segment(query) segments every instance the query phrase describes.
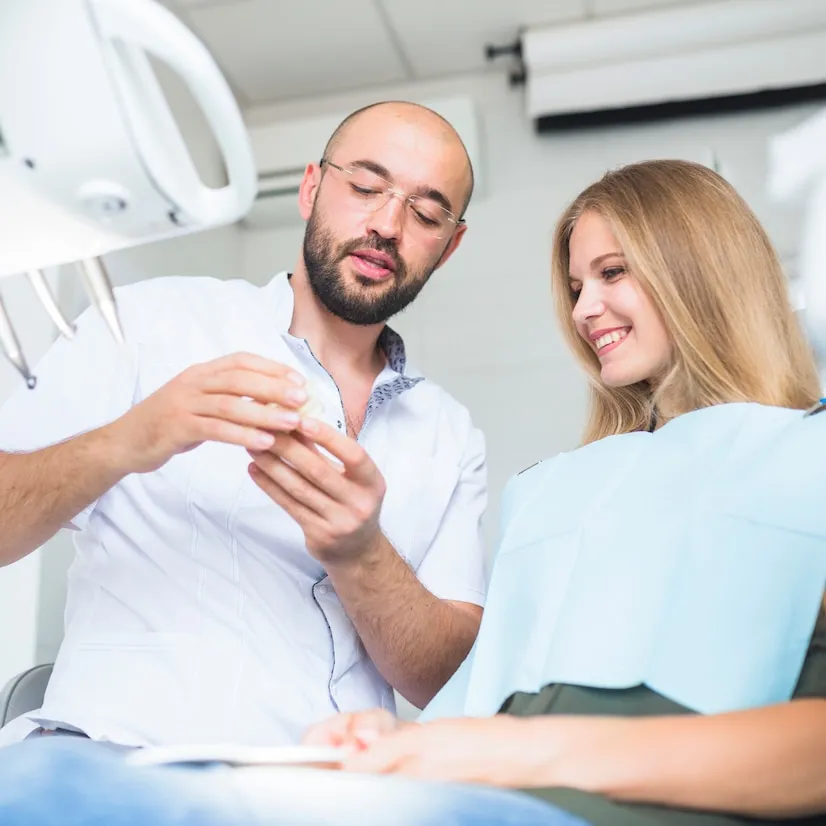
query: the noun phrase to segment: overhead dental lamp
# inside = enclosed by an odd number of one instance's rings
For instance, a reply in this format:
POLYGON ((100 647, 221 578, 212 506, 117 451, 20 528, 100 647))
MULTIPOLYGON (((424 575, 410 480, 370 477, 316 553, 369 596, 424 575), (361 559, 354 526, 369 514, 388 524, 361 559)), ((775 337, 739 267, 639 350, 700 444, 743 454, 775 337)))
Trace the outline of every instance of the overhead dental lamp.
MULTIPOLYGON (((255 163, 247 131, 231 89, 205 46, 174 14, 153 0, 0 0, 0 278, 25 274, 60 333, 71 338, 74 328, 62 315, 42 271, 58 265, 76 264, 92 302, 97 306, 118 341, 124 341, 113 290, 101 257, 108 253, 234 223, 251 208, 257 187, 255 163), (213 189, 202 182, 150 62, 150 55, 170 67, 184 82, 213 133, 226 170, 227 184, 213 189)), ((0 346, 32 388, 35 382, 0 296, 0 346)))

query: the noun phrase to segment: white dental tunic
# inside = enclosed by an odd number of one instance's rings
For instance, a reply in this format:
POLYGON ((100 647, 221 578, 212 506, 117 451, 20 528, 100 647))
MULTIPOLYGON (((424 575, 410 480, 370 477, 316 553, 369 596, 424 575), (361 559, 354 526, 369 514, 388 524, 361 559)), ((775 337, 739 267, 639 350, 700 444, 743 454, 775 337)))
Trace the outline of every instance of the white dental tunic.
MULTIPOLYGON (((297 742, 308 725, 339 712, 394 705, 393 691, 371 663, 322 566, 308 554, 300 526, 253 483, 248 474, 249 455, 243 447, 208 442, 150 473, 130 475, 73 519, 76 554, 69 573, 64 638, 42 708, 9 724, 0 734, 0 743, 18 741, 38 726, 75 728, 91 737, 126 745, 214 742, 277 744, 297 742)), ((337 386, 304 341, 289 335, 294 296, 286 272, 261 289, 247 282, 183 277, 149 280, 118 290, 119 307, 128 345, 120 352, 94 309, 80 316, 76 339, 56 342, 36 369, 37 389, 20 387, 0 412, 0 451, 35 450, 114 420, 191 365, 243 350, 294 366, 311 379, 325 408, 320 417, 344 432, 344 412, 337 386)), ((359 440, 383 473, 388 488, 381 512, 381 529, 429 590, 442 599, 483 604, 486 581, 480 526, 486 502, 485 442, 463 405, 407 366, 402 340, 388 328, 381 338, 389 363, 376 380, 359 440)))

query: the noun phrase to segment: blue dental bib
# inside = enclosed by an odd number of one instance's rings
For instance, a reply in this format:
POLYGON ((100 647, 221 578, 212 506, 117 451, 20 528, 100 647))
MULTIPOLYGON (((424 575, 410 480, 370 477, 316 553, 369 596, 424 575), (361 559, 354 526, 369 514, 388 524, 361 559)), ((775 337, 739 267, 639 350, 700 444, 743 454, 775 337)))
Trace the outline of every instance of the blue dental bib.
POLYGON ((551 683, 620 689, 642 684, 691 709, 705 714, 750 708, 788 700, 794 691, 826 587, 826 415, 805 416, 799 411, 746 403, 720 405, 684 414, 653 433, 641 432, 612 436, 534 466, 510 481, 502 498, 502 532, 479 636, 466 661, 420 716, 422 722, 442 717, 492 715, 513 692, 536 692, 551 683))

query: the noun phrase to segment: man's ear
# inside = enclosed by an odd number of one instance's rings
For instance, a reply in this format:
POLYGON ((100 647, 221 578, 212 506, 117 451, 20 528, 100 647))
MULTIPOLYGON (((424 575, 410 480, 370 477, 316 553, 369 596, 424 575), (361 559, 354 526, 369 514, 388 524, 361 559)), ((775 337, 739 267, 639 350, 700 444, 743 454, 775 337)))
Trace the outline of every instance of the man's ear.
POLYGON ((317 164, 308 164, 305 170, 299 189, 298 199, 299 211, 303 220, 307 221, 311 215, 313 207, 322 176, 321 167, 317 164))
POLYGON ((445 250, 440 258, 436 268, 437 269, 444 265, 458 247, 467 229, 467 224, 463 223, 458 224, 445 250))

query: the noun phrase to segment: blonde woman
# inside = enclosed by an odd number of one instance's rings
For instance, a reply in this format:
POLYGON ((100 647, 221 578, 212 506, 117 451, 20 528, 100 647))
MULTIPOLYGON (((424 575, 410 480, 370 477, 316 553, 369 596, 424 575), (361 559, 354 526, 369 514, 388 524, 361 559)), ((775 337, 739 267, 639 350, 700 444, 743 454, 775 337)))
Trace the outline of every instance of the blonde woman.
POLYGON ((818 413, 819 390, 814 362, 789 304, 784 276, 769 240, 751 210, 724 179, 703 166, 675 161, 639 163, 610 173, 575 199, 556 226, 553 254, 553 289, 560 323, 592 383, 591 406, 582 447, 536 465, 510 481, 503 501, 503 531, 480 633, 471 655, 415 725, 399 725, 384 713, 340 717, 309 733, 307 741, 357 746, 346 769, 521 789, 547 803, 548 824, 563 811, 595 826, 729 826, 760 818, 821 823, 826 809, 826 416, 818 413))

